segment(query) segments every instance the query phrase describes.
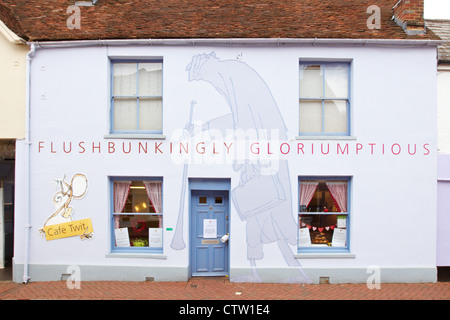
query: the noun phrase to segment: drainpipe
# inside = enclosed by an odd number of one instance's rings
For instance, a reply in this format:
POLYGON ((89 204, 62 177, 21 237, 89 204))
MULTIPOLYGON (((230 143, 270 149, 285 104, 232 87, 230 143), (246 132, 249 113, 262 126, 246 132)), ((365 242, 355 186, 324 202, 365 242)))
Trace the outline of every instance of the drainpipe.
POLYGON ((25 192, 26 196, 25 203, 25 221, 24 228, 25 226, 24 247, 24 258, 23 281, 24 285, 30 280, 28 268, 29 258, 29 244, 31 224, 31 217, 30 202, 31 198, 30 193, 30 147, 31 143, 30 138, 30 112, 31 100, 30 96, 31 78, 31 64, 32 58, 35 52, 35 44, 30 44, 30 50, 27 54, 26 59, 26 99, 25 122, 25 160, 25 168, 24 172, 25 180, 25 192))

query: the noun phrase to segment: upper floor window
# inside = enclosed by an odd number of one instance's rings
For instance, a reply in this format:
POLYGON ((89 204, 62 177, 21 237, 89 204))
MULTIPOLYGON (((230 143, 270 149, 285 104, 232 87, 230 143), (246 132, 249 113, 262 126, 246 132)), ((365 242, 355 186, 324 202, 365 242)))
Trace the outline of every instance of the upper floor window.
POLYGON ((299 135, 350 135, 350 98, 350 84, 349 73, 350 67, 348 63, 300 63, 299 86, 299 135))
POLYGON ((111 132, 116 133, 162 133, 162 61, 140 61, 136 62, 120 61, 116 61, 112 63, 111 123, 111 132))

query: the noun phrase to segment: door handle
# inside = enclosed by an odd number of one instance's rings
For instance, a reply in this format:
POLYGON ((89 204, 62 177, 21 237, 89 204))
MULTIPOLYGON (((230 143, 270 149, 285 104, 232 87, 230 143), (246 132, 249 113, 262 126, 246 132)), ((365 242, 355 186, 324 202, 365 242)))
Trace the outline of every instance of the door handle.
POLYGON ((223 236, 222 235, 221 242, 223 243, 227 242, 229 239, 229 234, 228 233, 226 234, 223 236))

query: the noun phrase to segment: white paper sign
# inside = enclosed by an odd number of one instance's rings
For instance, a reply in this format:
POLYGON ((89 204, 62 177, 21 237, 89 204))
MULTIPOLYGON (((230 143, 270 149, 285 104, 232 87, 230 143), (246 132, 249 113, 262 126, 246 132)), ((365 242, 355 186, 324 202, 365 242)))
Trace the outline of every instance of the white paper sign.
POLYGON ((310 235, 309 228, 301 228, 299 229, 298 242, 298 246, 301 247, 310 247, 311 245, 311 240, 310 235))
POLYGON ((149 228, 149 247, 162 247, 162 228, 149 228))
POLYGON ((130 242, 129 237, 128 228, 120 228, 114 230, 115 234, 116 246, 119 247, 130 247, 130 242))
POLYGON ((346 216, 338 216, 337 219, 337 227, 340 228, 346 228, 346 216))
POLYGON ((346 229, 343 229, 335 228, 333 233, 332 242, 332 246, 335 247, 345 247, 346 245, 346 236, 347 232, 346 229))
POLYGON ((217 238, 217 220, 215 219, 204 219, 203 222, 203 238, 217 238))

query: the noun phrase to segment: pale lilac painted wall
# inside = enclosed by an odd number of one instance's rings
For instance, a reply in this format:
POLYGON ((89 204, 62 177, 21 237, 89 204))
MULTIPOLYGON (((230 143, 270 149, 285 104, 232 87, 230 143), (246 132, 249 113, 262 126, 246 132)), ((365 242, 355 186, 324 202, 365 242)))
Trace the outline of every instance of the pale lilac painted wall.
POLYGON ((450 266, 450 232, 449 234, 450 226, 450 154, 442 154, 438 156, 438 183, 437 198, 438 202, 437 211, 437 239, 436 248, 437 252, 436 263, 437 266, 450 266))

